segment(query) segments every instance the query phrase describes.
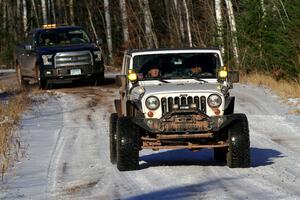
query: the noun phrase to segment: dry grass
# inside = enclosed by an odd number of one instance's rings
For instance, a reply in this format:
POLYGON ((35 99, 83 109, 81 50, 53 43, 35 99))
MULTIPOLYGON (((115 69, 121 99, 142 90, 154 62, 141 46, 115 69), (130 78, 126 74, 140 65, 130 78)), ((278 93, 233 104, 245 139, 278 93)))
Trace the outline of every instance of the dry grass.
MULTIPOLYGON (((291 81, 291 82, 284 80, 277 81, 272 77, 270 75, 266 75, 261 73, 256 72, 251 74, 241 76, 241 82, 244 83, 251 83, 259 86, 263 86, 268 88, 275 92, 278 96, 280 96, 283 100, 284 101, 288 103, 288 99, 291 98, 300 98, 300 78, 296 81, 291 81)), ((300 114, 300 109, 295 109, 297 110, 290 111, 290 113, 295 114, 300 114)), ((300 103, 299 101, 298 106, 300 106, 299 103, 300 103)))
MULTIPOLYGON (((13 94, 8 102, 0 102, 0 172, 2 176, 12 162, 13 159, 15 159, 13 150, 12 149, 16 150, 20 147, 20 143, 18 138, 15 134, 14 128, 15 128, 19 121, 20 115, 24 110, 30 101, 27 92, 24 91, 20 92, 20 90, 17 94, 13 94)), ((13 91, 9 91, 10 93, 13 91)))

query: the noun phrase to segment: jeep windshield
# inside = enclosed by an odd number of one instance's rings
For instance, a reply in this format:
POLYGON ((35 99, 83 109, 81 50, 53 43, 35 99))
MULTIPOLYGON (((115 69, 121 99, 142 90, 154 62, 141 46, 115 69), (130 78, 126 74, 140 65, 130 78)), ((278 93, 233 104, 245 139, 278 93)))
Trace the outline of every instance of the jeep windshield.
POLYGON ((51 29, 43 31, 39 34, 38 39, 38 45, 41 46, 65 46, 79 44, 86 43, 90 43, 90 39, 87 34, 83 29, 51 29))
POLYGON ((156 54, 140 55, 134 56, 133 60, 133 64, 135 72, 138 73, 140 81, 141 80, 166 79, 191 78, 200 80, 202 78, 217 78, 217 71, 220 66, 220 62, 219 57, 217 53, 175 53, 169 54, 163 53, 165 54, 156 54))

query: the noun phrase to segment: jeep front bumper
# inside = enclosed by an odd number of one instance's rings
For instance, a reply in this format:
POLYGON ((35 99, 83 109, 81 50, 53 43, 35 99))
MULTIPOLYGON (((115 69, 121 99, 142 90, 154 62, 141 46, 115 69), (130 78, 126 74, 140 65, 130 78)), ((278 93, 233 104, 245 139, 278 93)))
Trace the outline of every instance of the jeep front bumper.
POLYGON ((179 110, 181 111, 175 111, 171 112, 164 116, 160 119, 156 119, 134 118, 133 120, 135 124, 142 128, 151 133, 197 133, 218 132, 224 128, 228 126, 236 120, 237 118, 235 114, 230 115, 216 116, 210 117, 203 113, 199 111, 193 110, 183 110, 185 111, 179 110))

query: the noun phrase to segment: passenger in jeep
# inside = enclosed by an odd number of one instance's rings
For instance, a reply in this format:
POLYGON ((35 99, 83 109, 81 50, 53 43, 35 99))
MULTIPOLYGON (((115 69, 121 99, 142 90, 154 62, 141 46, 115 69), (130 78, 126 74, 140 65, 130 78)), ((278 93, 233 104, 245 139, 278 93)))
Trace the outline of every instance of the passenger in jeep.
POLYGON ((157 65, 154 65, 154 67, 153 65, 149 71, 148 70, 147 77, 156 78, 160 76, 160 70, 157 65))
POLYGON ((194 65, 191 67, 191 71, 190 75, 193 76, 198 76, 202 71, 202 67, 198 65, 194 65))

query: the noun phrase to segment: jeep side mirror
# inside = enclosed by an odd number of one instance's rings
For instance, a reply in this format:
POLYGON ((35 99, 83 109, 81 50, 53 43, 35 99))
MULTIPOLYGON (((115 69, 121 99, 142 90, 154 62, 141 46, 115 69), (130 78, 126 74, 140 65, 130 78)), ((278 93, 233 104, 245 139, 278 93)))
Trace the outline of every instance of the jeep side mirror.
POLYGON ((228 82, 235 83, 239 82, 239 72, 237 71, 230 71, 229 70, 228 75, 227 79, 228 77, 228 82))
POLYGON ((117 75, 116 78, 116 85, 119 87, 125 87, 126 85, 126 75, 117 75))

